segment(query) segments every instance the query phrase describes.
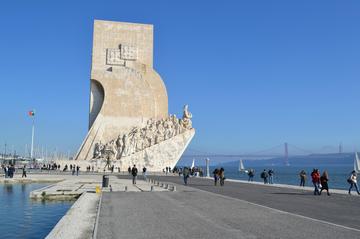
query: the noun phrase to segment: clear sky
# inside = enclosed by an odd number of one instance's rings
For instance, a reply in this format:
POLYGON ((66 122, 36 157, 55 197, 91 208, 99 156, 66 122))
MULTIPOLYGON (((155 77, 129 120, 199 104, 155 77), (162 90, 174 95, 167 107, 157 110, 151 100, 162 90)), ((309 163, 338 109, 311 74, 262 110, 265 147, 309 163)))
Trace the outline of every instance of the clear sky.
POLYGON ((228 153, 252 152, 287 142, 305 149, 319 151, 334 148, 342 141, 346 151, 360 149, 360 1, 258 1, 104 1, 12 1, 1 1, 0 12, 0 78, 1 82, 0 105, 0 153, 6 141, 8 149, 23 153, 26 145, 31 143, 31 120, 27 115, 27 110, 36 109, 36 143, 51 150, 76 151, 87 132, 89 103, 89 81, 91 62, 93 19, 148 23, 154 25, 154 67, 166 83, 169 99, 169 113, 181 114, 183 104, 188 104, 193 115, 193 124, 197 131, 190 148, 205 152, 228 153))

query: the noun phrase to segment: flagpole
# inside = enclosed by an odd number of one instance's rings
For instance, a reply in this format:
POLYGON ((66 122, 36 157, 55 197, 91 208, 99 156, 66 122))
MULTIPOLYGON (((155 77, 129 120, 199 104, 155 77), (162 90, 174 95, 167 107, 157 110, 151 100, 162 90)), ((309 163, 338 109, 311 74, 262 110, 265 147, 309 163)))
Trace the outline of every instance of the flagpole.
POLYGON ((34 121, 35 121, 33 116, 32 132, 32 136, 31 147, 31 155, 30 156, 32 160, 33 158, 33 149, 34 135, 34 121))

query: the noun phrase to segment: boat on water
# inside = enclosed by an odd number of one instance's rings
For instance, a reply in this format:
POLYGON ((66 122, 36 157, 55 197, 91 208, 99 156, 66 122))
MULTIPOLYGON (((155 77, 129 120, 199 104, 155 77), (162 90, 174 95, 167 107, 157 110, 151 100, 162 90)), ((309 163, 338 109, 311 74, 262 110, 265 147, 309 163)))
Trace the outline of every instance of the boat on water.
POLYGON ((354 171, 356 171, 356 173, 360 173, 360 161, 358 155, 357 151, 356 153, 355 151, 354 164, 354 171))
POLYGON ((248 170, 245 169, 244 165, 242 160, 240 158, 239 163, 239 169, 238 170, 241 174, 243 172, 244 173, 248 173, 248 170))
POLYGON ((192 164, 190 169, 193 169, 195 166, 195 158, 193 158, 192 164))

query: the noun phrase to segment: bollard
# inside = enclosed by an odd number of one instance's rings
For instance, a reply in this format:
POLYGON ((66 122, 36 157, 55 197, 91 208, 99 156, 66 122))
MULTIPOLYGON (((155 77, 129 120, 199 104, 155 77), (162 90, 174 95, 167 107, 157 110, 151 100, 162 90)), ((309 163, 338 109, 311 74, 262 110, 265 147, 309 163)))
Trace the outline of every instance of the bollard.
POLYGON ((127 192, 127 188, 128 189, 126 185, 125 187, 125 192, 127 192))
POLYGON ((149 191, 153 191, 154 187, 152 186, 151 185, 151 190, 149 191))

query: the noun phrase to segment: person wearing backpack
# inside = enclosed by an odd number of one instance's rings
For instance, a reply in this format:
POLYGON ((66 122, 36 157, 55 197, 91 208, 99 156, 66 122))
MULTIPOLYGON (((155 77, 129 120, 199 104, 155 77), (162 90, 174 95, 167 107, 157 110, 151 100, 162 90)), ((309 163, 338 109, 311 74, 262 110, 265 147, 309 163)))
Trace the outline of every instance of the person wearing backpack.
POLYGON ((350 177, 348 179, 349 185, 350 183, 349 192, 348 190, 349 195, 351 195, 351 191, 354 186, 359 196, 360 194, 357 183, 357 174, 355 170, 354 169, 351 173, 350 177))
POLYGON ((267 184, 268 182, 268 176, 269 176, 266 170, 267 169, 264 169, 260 176, 262 178, 264 182, 264 184, 267 184))

